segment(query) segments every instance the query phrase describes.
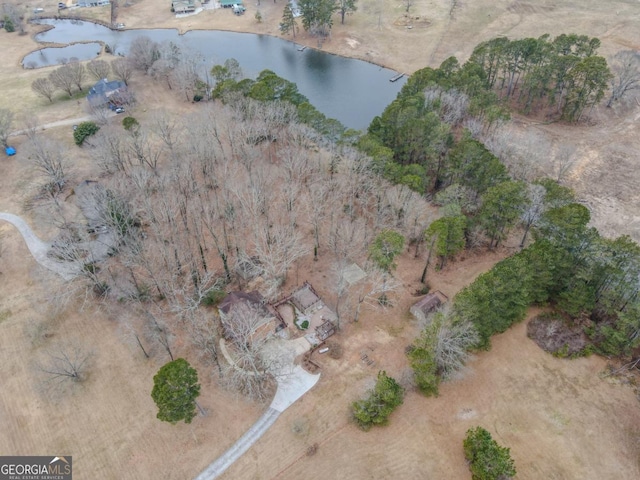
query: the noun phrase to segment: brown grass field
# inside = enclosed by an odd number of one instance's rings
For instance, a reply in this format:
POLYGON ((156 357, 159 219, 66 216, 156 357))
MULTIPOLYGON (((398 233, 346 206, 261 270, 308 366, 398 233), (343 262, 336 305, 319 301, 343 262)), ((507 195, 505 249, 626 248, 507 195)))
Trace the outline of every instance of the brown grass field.
MULTIPOLYGON (((481 424, 502 444, 510 447, 521 479, 640 479, 640 410, 633 387, 603 375, 607 361, 595 356, 571 361, 553 358, 528 339, 524 322, 494 338, 492 351, 479 353, 459 379, 442 385, 440 398, 426 398, 410 392, 387 426, 363 434, 348 419, 348 405, 365 392, 380 368, 399 379, 408 371, 404 351, 418 330, 407 314, 422 266, 407 255, 400 259, 397 274, 406 289, 395 307, 387 312, 365 311, 361 322, 347 325, 337 338, 346 351, 341 361, 320 356, 323 377, 313 390, 283 414, 265 436, 223 476, 227 479, 378 479, 403 478, 470 479, 461 448, 466 429, 481 424), (369 367, 359 359, 363 350, 377 363, 369 367), (318 443, 316 455, 306 456, 307 446, 318 443)), ((45 455, 73 455, 77 479, 190 479, 219 455, 258 418, 263 407, 237 398, 218 387, 205 366, 199 364, 185 344, 178 343, 175 350, 198 367, 202 386, 201 403, 208 415, 196 417, 191 425, 168 425, 157 420, 150 394, 153 376, 165 359, 145 360, 139 351, 125 343, 112 310, 78 299, 59 312, 49 303, 50 292, 62 287, 59 280, 35 264, 16 230, 3 222, 0 227, 0 454, 45 455), (76 338, 94 351, 92 376, 69 395, 57 400, 41 394, 35 364, 49 344, 76 338), (34 342, 31 324, 48 323, 53 337, 34 342)), ((640 46, 640 2, 613 0, 458 1, 452 13, 449 0, 415 0, 409 30, 401 2, 359 1, 359 10, 339 26, 339 19, 322 49, 375 62, 408 73, 427 65, 435 66, 451 54, 464 59, 478 42, 502 34, 514 37, 575 32, 601 37, 603 54, 640 46)), ((568 181, 593 211, 594 223, 607 235, 628 233, 640 241, 640 201, 636 160, 640 144, 637 129, 640 107, 633 101, 615 108, 595 111, 592 123, 583 126, 549 125, 522 119, 516 125, 541 131, 552 138, 576 143, 581 156, 568 181)), ((60 101, 49 106, 28 87, 43 71, 22 70, 20 58, 37 47, 29 35, 0 33, 3 67, 0 71, 0 107, 11 107, 19 117, 36 114, 42 123, 85 116, 83 101, 60 101)), ((118 20, 130 27, 218 28, 276 35, 284 2, 263 1, 259 8, 264 22, 257 24, 253 2, 241 18, 224 9, 179 20, 170 15, 168 1, 142 0, 121 8, 118 20)), ((20 153, 21 136, 14 138, 19 154, 3 161, 0 182, 0 210, 25 216, 39 235, 48 239, 52 232, 42 211, 24 209, 35 176, 20 153)), ((431 284, 451 297, 510 251, 517 241, 495 254, 470 254, 430 277, 431 284)), ((160 105, 177 113, 196 107, 173 99, 158 85, 145 85, 144 95, 150 110, 160 105)), ((299 267, 300 280, 309 279, 321 294, 329 291, 324 263, 307 260, 299 267)), ((78 149, 73 161, 80 181, 89 170, 85 155, 78 149)), ((71 127, 58 127, 47 133, 71 144, 71 127)), ((316 47, 318 41, 302 32, 295 40, 316 47)), ((135 115, 143 120, 149 112, 138 111, 135 115)))

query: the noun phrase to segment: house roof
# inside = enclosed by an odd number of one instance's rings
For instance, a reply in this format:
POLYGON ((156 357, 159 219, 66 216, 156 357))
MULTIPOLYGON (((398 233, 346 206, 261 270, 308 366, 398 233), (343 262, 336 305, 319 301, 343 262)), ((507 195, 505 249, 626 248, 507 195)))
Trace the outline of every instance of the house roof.
POLYGON ((109 102, 109 98, 114 94, 126 89, 125 83, 119 80, 109 81, 106 79, 102 79, 89 89, 89 92, 87 98, 90 104, 96 106, 102 105, 109 102))
POLYGON ((178 12, 186 10, 194 10, 195 8, 195 4, 194 0, 176 0, 172 1, 172 7, 174 11, 178 12))
POLYGON ((413 305, 412 310, 417 309, 421 311, 426 314, 429 313, 438 307, 447 300, 447 297, 439 291, 436 291, 427 295, 413 305))
POLYGON ((227 314, 236 306, 242 304, 247 304, 252 306, 263 307, 265 302, 263 296, 257 291, 247 292, 239 291, 235 291, 228 294, 219 305, 218 308, 222 313, 227 314))

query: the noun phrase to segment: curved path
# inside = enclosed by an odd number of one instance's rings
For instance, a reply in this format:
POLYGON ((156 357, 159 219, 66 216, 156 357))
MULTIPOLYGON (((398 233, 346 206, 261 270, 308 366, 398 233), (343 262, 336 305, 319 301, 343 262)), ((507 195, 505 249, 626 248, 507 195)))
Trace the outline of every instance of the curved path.
POLYGON ((296 366, 290 373, 277 378, 278 387, 275 396, 266 412, 260 417, 256 423, 221 456, 212 463, 201 473, 194 480, 213 480, 223 473, 255 443, 270 427, 284 411, 313 387, 320 378, 320 374, 314 375, 307 372, 300 366, 296 366))
MULTIPOLYGON (((277 388, 276 393, 268 409, 248 431, 229 448, 226 452, 207 467, 203 472, 199 474, 196 480, 213 480, 223 473, 255 443, 273 424, 279 416, 283 412, 312 388, 319 380, 320 374, 314 375, 307 372, 298 365, 289 371, 284 368, 281 374, 277 376, 277 388)), ((0 212, 0 220, 4 220, 14 225, 24 239, 34 259, 41 265, 68 280, 73 279, 78 270, 74 266, 60 263, 48 257, 47 253, 52 245, 39 239, 23 219, 13 214, 0 212)), ((298 354, 308 349, 309 345, 304 338, 293 341, 287 342, 289 348, 293 350, 294 354, 298 354)))
MULTIPOLYGON (((85 116, 61 120, 40 125, 35 128, 36 131, 43 131, 52 128, 63 126, 69 126, 76 125, 80 123, 94 120, 94 117, 89 115, 85 116)), ((24 129, 11 132, 8 136, 18 136, 27 134, 30 129, 24 129)), ((110 117, 118 115, 114 112, 111 112, 107 115, 110 117)))
POLYGON ((39 239, 29 226, 21 217, 8 213, 0 212, 0 220, 4 220, 13 225, 19 232, 22 236, 29 250, 34 258, 39 264, 64 278, 66 280, 71 280, 76 276, 77 270, 74 266, 58 262, 48 257, 47 253, 52 245, 39 239))

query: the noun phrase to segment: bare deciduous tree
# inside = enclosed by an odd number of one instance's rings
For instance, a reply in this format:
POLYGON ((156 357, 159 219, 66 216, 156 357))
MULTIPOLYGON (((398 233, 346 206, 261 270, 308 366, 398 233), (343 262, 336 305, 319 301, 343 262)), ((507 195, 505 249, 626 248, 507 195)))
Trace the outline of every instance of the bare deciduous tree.
POLYGON ((135 70, 132 62, 125 58, 117 58, 111 62, 111 68, 112 72, 116 78, 122 81, 127 85, 131 79, 135 70))
POLYGON ((477 344, 479 338, 475 327, 469 322, 455 319, 446 306, 443 310, 434 315, 433 324, 427 328, 436 328, 436 340, 434 348, 435 352, 435 360, 438 368, 438 372, 443 379, 449 378, 456 372, 460 371, 463 367, 470 355, 469 351, 473 346, 477 344))
POLYGON ((47 391, 54 390, 62 391, 69 387, 71 384, 83 382, 87 377, 90 366, 90 362, 93 355, 90 351, 76 343, 68 342, 48 349, 44 358, 36 364, 36 368, 44 376, 43 385, 47 391))
POLYGON ((87 63, 86 69, 90 76, 97 81, 108 78, 109 74, 111 71, 111 66, 107 61, 98 59, 94 59, 87 63))
POLYGON ((154 63, 160 57, 159 45, 146 36, 140 36, 135 38, 130 47, 128 58, 133 68, 147 74, 154 63))
POLYGON ((7 141, 11 131, 13 125, 14 115, 12 111, 4 108, 0 108, 0 143, 3 147, 7 145, 7 141))
POLYGON ((258 238, 255 247, 255 251, 263 267, 265 275, 265 282, 267 289, 264 293, 265 297, 274 299, 277 295, 278 289, 286 279, 287 273, 292 264, 304 255, 308 251, 304 246, 302 237, 300 233, 285 226, 280 225, 273 227, 266 238, 258 238))
MULTIPOLYGON (((90 113, 91 117, 94 122, 102 127, 107 125, 112 114, 111 110, 102 105, 94 105, 87 102, 86 109, 90 113)), ((93 138, 91 144, 93 147, 93 138)))
POLYGON ((614 102, 620 100, 628 91, 640 89, 640 52, 633 50, 626 50, 616 53, 610 62, 610 66, 613 74, 610 85, 611 95, 607 103, 607 107, 611 107, 614 102))
POLYGON ((67 64, 57 68, 50 73, 48 78, 55 87, 60 89, 67 93, 71 97, 73 94, 73 88, 75 84, 76 79, 73 67, 67 64))
POLYGON ((218 356, 218 344, 220 337, 220 321, 218 315, 199 311, 190 320, 188 328, 191 340, 203 359, 208 363, 215 366, 218 371, 221 376, 223 372, 218 356))
POLYGON ((455 126, 461 124, 467 115, 469 104, 469 99, 467 95, 454 89, 446 90, 436 86, 427 88, 424 92, 425 101, 430 104, 437 102, 439 115, 444 122, 450 125, 455 126))
POLYGON ((71 74, 73 78, 73 82, 80 92, 83 90, 82 85, 86 77, 86 70, 83 64, 79 60, 78 58, 72 57, 67 65, 70 69, 71 74))
POLYGON ((130 132, 127 141, 128 153, 132 163, 136 163, 141 166, 150 168, 152 171, 156 171, 162 154, 161 150, 152 140, 149 129, 143 126, 130 132))
POLYGON ((122 132, 114 127, 107 126, 100 129, 94 137, 92 144, 93 147, 90 152, 91 157, 103 172, 109 174, 120 172, 125 174, 130 170, 131 166, 127 152, 126 140, 123 136, 122 132))
POLYGON ((33 162, 36 168, 45 180, 45 190, 53 197, 57 196, 64 188, 69 178, 70 174, 69 167, 66 159, 67 155, 66 149, 58 142, 39 135, 34 135, 28 141, 26 145, 26 151, 27 155, 33 162))
POLYGON ((20 35, 24 35, 26 33, 24 23, 24 16, 21 12, 19 7, 11 3, 3 3, 2 6, 1 15, 5 22, 8 20, 13 24, 14 29, 18 31, 20 35))
POLYGON ((180 140, 183 136, 184 131, 180 122, 176 121, 175 117, 169 114, 165 111, 159 111, 154 113, 153 118, 152 130, 163 142, 170 152, 173 152, 175 147, 178 145, 180 140))
POLYGON ((53 84, 49 78, 38 78, 32 83, 31 87, 34 92, 46 98, 52 103, 53 101, 53 95, 55 94, 56 88, 53 84))
POLYGON ((165 323, 159 320, 151 313, 147 311, 145 314, 146 326, 146 336, 149 340, 158 344, 166 351, 172 362, 174 358, 171 346, 174 336, 165 323))
POLYGON ((139 348, 147 360, 151 357, 152 353, 148 346, 145 346, 144 337, 142 334, 140 334, 136 328, 130 320, 122 321, 124 320, 120 319, 121 328, 121 332, 124 336, 128 343, 129 343, 137 349, 139 348))
POLYGON ((393 292, 399 289, 401 285, 399 281, 376 268, 369 268, 367 272, 367 278, 355 285, 353 289, 355 309, 353 315, 353 321, 358 322, 360 318, 362 304, 366 304, 374 308, 383 308, 389 303, 386 301, 381 301, 381 298, 387 298, 389 293, 393 292))
POLYGON ((545 200, 546 189, 542 185, 536 184, 528 184, 528 194, 529 202, 526 206, 521 216, 522 223, 524 228, 524 233, 520 243, 520 248, 524 247, 528 233, 531 227, 536 225, 544 212, 545 204, 544 200, 545 200))
POLYGON ((574 165, 576 161, 576 149, 575 145, 564 143, 555 147, 555 150, 549 155, 548 160, 549 169, 552 176, 556 182, 560 183, 564 181, 574 165))
POLYGON ((202 70, 203 60, 202 56, 194 52, 186 51, 182 51, 178 62, 171 70, 172 83, 179 92, 185 96, 186 101, 192 101, 199 81, 205 75, 202 70))

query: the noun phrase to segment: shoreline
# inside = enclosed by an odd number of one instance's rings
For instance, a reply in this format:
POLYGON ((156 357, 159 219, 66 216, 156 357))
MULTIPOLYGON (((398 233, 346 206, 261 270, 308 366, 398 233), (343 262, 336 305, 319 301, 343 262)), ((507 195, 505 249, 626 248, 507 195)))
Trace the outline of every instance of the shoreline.
MULTIPOLYGON (((270 33, 259 32, 251 31, 247 29, 240 30, 221 28, 212 28, 190 27, 186 29, 175 26, 134 27, 116 28, 109 25, 104 21, 80 16, 72 18, 68 17, 53 16, 51 17, 43 17, 38 20, 48 20, 79 21, 96 24, 115 32, 120 32, 136 30, 176 30, 179 36, 183 36, 191 32, 211 32, 216 31, 220 32, 244 34, 246 35, 267 36, 281 40, 313 50, 349 59, 362 61, 400 74, 401 73, 408 77, 412 75, 415 70, 410 72, 403 72, 395 67, 357 56, 349 55, 339 52, 333 49, 327 49, 319 48, 310 44, 311 42, 306 43, 270 33)), ((98 40, 86 40, 76 41, 64 44, 55 42, 48 42, 36 40, 36 36, 56 28, 54 25, 41 24, 36 21, 30 24, 45 27, 41 30, 30 35, 32 40, 41 47, 31 51, 24 55, 23 58, 33 53, 46 48, 63 48, 70 45, 92 43, 101 43, 104 49, 105 42, 98 40)), ((49 65, 36 68, 45 68, 54 66, 56 65, 49 65)), ((25 68, 21 61, 20 67, 25 68)), ((310 37, 313 39, 318 37, 310 37)))

